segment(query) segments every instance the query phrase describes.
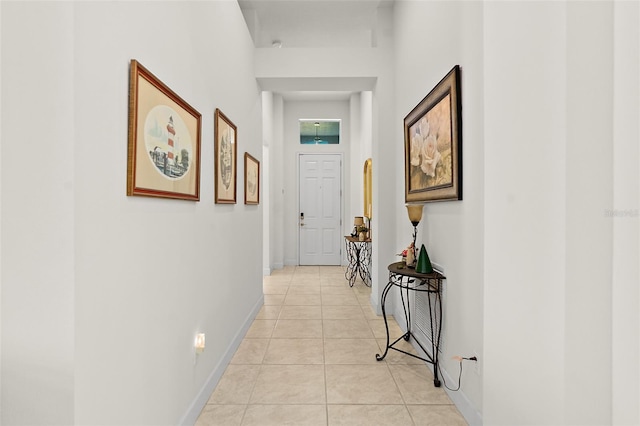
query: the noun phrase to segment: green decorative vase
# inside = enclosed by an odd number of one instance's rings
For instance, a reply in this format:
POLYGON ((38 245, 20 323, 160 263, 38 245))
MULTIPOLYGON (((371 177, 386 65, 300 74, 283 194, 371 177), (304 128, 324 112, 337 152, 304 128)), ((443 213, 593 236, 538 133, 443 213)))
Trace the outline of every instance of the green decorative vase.
POLYGON ((426 250, 424 243, 421 247, 417 263, 415 270, 418 273, 427 274, 433 272, 433 268, 426 250))

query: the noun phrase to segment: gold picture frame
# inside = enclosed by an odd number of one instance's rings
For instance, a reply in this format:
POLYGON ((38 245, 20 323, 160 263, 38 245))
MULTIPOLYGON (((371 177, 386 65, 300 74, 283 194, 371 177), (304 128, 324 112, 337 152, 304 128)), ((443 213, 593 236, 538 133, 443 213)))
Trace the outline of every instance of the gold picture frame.
POLYGON ((259 205, 260 187, 260 162, 248 153, 244 153, 244 203, 250 205, 259 205))
POLYGON ((200 201, 200 181, 201 115, 192 107, 136 60, 131 60, 130 65, 127 182, 127 196, 143 196, 200 201))
POLYGON ((454 200, 462 200, 462 126, 460 80, 460 66, 456 65, 414 109, 404 118, 405 176, 405 201, 409 203, 454 200))
POLYGON ((237 172, 237 128, 226 115, 216 108, 214 117, 215 121, 214 139, 215 141, 215 156, 214 160, 215 166, 215 203, 228 204, 236 204, 237 172))

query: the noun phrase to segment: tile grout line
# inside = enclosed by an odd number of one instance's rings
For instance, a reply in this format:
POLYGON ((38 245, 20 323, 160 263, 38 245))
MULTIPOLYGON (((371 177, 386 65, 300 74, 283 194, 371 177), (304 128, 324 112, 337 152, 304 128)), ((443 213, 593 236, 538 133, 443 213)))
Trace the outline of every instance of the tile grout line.
MULTIPOLYGON (((249 409, 250 405, 258 405, 256 404, 251 404, 251 398, 252 398, 260 376, 264 369, 266 357, 273 338, 273 334, 278 323, 280 317, 282 313, 282 308, 284 305, 284 301, 290 287, 290 279, 285 296, 280 305, 280 307, 276 321, 267 340, 268 340, 266 350, 262 356, 261 361, 259 365, 259 370, 250 392, 240 423, 241 426, 244 423, 247 412, 249 409)), ((264 280, 263 283, 264 286, 264 280)))
MULTIPOLYGON (((325 424, 328 426, 329 424, 329 412, 328 389, 327 382, 326 353, 324 323, 324 319, 321 319, 321 331, 323 354, 323 365, 324 379, 325 401, 325 424)), ((323 309, 324 305, 322 300, 322 296, 321 294, 320 299, 321 317, 323 317, 323 309)), ((322 295, 322 285, 320 289, 322 295)))

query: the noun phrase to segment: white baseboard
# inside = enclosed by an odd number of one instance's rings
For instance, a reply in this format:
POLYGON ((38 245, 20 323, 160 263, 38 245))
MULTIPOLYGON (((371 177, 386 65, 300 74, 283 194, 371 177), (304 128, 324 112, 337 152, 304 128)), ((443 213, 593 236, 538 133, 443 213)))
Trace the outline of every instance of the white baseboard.
POLYGON ((274 263, 272 267, 272 270, 276 270, 281 269, 285 266, 284 265, 283 263, 274 263))
POLYGON ((228 348, 222 358, 218 363, 209 376, 204 385, 180 421, 179 425, 194 425, 198 418, 202 410, 205 406, 231 360, 247 332, 264 303, 264 296, 261 296, 247 317, 241 329, 237 332, 228 348))
POLYGON ((270 267, 266 267, 264 268, 263 269, 263 276, 270 276, 272 272, 272 269, 270 267))
POLYGON ((299 264, 298 259, 285 259, 284 264, 286 266, 298 266, 299 264))

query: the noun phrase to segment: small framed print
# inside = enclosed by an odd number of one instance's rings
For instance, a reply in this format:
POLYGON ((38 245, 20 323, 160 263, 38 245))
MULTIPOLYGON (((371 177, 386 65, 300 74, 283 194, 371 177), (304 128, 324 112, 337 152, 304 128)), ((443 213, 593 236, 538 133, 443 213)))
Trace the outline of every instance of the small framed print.
POLYGON ((245 195, 244 200, 245 204, 255 205, 259 204, 260 184, 260 162, 248 153, 245 153, 244 158, 244 193, 245 195))
POLYGON ((216 108, 215 113, 215 129, 214 134, 215 144, 215 203, 232 204, 236 204, 237 162, 237 128, 220 110, 216 108))

